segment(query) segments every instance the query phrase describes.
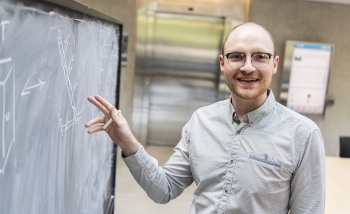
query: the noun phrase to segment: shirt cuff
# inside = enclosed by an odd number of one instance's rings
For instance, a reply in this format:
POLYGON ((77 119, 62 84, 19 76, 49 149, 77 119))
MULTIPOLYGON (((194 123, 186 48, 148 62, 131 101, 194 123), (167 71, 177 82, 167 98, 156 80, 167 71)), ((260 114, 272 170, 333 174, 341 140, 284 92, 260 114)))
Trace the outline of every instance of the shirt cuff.
POLYGON ((126 157, 125 156, 123 152, 121 152, 121 155, 122 159, 125 163, 129 169, 130 170, 136 170, 140 168, 142 163, 145 159, 147 155, 146 156, 146 152, 143 146, 140 144, 139 148, 136 153, 130 156, 126 157))

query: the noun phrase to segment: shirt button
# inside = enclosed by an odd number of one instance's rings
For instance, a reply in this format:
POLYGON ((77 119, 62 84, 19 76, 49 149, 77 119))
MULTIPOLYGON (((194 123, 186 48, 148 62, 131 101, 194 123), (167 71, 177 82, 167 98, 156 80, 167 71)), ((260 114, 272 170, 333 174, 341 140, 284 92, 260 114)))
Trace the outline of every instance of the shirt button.
POLYGON ((230 161, 231 165, 234 161, 232 158, 230 161))
POLYGON ((225 189, 225 193, 228 193, 228 189, 225 189))
POLYGON ((237 131, 237 134, 240 134, 240 131, 237 131))

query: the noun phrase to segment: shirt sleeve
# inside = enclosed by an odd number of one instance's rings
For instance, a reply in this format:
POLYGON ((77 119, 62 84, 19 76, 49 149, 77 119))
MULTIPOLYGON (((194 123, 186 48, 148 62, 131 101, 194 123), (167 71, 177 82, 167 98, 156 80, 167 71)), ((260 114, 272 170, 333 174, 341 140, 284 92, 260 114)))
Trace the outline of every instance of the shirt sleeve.
POLYGON ((189 162, 188 149, 189 137, 189 130, 188 132, 189 123, 187 123, 182 131, 182 138, 175 148, 171 157, 163 167, 159 167, 156 159, 147 154, 143 146, 141 144, 138 150, 133 156, 125 157, 123 159, 137 183, 141 186, 150 198, 157 203, 167 203, 181 194, 185 188, 192 184, 193 180, 189 162))
POLYGON ((318 128, 311 133, 304 146, 300 153, 298 168, 295 172, 291 181, 291 195, 289 203, 290 209, 290 214, 297 214, 316 213, 323 214, 325 206, 325 158, 324 143, 323 136, 318 128))

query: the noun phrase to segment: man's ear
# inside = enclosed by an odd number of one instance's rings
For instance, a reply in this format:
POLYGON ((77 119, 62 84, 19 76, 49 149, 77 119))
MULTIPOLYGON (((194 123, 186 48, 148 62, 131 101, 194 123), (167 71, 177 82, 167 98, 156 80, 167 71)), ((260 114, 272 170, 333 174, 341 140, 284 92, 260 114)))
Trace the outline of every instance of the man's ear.
POLYGON ((219 55, 219 59, 220 67, 221 72, 224 73, 224 56, 223 55, 219 55))
POLYGON ((277 72, 279 60, 279 56, 275 56, 273 60, 273 74, 275 74, 277 72))

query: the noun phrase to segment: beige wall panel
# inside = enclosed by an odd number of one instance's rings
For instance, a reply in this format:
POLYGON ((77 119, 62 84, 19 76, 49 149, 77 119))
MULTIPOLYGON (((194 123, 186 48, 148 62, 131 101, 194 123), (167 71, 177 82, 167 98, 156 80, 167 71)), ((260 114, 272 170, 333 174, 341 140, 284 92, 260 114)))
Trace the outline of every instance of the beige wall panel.
POLYGON ((348 22, 350 19, 350 5, 315 2, 296 1, 284 0, 251 0, 249 14, 249 21, 255 22, 264 26, 270 31, 275 40, 277 54, 281 57, 278 72, 274 77, 271 87, 278 100, 281 85, 284 49, 286 40, 291 40, 315 42, 334 44, 335 48, 333 55, 333 60, 329 82, 328 95, 335 97, 335 105, 326 107, 324 118, 314 120, 320 128, 324 136, 325 142, 326 155, 339 156, 339 135, 350 135, 350 42, 350 26, 348 22))

